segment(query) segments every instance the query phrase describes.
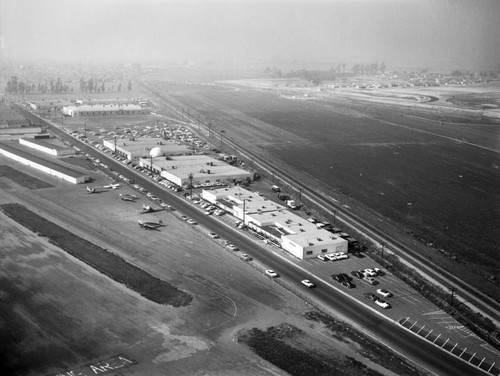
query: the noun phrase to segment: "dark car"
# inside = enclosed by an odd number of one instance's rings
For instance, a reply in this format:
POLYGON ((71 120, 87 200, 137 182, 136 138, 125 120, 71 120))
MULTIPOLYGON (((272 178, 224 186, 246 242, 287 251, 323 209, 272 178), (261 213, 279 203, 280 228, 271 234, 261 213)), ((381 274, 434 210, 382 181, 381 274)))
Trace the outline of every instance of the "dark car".
POLYGON ((365 256, 365 255, 359 252, 356 252, 352 253, 353 256, 357 258, 364 258, 365 256))
POLYGON ((356 286, 355 284, 347 280, 344 281, 340 283, 342 284, 342 285, 348 288, 355 288, 356 286))
POLYGON ((365 293, 364 296, 366 298, 369 300, 374 302, 378 300, 379 299, 375 294, 371 293, 365 293))
POLYGON ((352 270, 351 275, 357 278, 362 279, 364 277, 363 273, 359 272, 361 271, 356 270, 354 271, 353 272, 352 270))
POLYGON ((340 283, 346 282, 344 281, 350 282, 351 278, 346 274, 344 273, 341 273, 337 274, 332 274, 331 277, 333 279, 340 283))

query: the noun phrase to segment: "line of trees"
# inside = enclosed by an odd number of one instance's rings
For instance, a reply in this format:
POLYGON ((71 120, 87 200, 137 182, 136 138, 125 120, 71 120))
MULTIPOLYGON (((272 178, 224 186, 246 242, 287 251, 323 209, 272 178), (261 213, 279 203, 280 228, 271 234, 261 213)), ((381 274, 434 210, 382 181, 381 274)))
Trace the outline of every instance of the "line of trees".
POLYGON ((384 62, 380 63, 377 62, 369 64, 354 64, 349 71, 347 68, 347 64, 343 62, 337 64, 336 68, 332 67, 328 70, 308 70, 304 69, 298 70, 293 70, 285 74, 283 74, 282 70, 276 67, 267 67, 264 71, 265 75, 270 75, 274 78, 280 78, 284 77, 291 78, 301 78, 309 81, 316 85, 323 81, 332 81, 338 78, 350 77, 362 74, 369 74, 373 75, 378 74, 384 74, 386 69, 386 65, 384 62))
MULTIPOLYGON (((5 92, 8 94, 18 95, 41 94, 65 94, 74 92, 74 86, 64 82, 61 78, 46 80, 35 84, 35 83, 20 79, 16 76, 12 76, 7 81, 5 92)), ((89 93, 120 92, 124 89, 122 83, 119 83, 115 90, 115 85, 111 85, 104 79, 99 80, 94 78, 86 79, 82 77, 79 81, 79 85, 80 93, 89 93)), ((128 80, 127 87, 128 92, 132 90, 132 82, 128 80)))

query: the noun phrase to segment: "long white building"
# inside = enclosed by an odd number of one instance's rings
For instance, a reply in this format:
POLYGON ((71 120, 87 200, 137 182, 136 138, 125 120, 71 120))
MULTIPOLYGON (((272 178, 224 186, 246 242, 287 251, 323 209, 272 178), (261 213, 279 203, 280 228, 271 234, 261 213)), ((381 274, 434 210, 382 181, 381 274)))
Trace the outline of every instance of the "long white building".
POLYGON ((146 114, 147 112, 145 109, 138 105, 130 104, 96 104, 94 105, 66 106, 62 107, 62 113, 67 116, 75 117, 80 116, 94 116, 117 115, 125 115, 146 114))
POLYGON ((59 179, 67 181, 74 184, 79 184, 84 183, 90 179, 88 175, 83 174, 66 166, 43 159, 40 155, 34 154, 24 150, 19 149, 20 144, 16 148, 14 144, 0 143, 0 155, 10 158, 16 161, 46 173, 59 179))

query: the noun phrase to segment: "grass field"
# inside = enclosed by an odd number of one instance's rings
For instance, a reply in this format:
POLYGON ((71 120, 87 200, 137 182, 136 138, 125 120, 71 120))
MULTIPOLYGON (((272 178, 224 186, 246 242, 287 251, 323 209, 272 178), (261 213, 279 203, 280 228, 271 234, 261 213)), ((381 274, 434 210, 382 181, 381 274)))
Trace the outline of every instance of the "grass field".
POLYGON ((132 265, 121 258, 93 244, 50 222, 18 204, 7 204, 0 207, 7 215, 32 231, 49 239, 52 243, 116 281, 125 285, 153 302, 178 307, 188 305, 192 299, 190 295, 132 265))

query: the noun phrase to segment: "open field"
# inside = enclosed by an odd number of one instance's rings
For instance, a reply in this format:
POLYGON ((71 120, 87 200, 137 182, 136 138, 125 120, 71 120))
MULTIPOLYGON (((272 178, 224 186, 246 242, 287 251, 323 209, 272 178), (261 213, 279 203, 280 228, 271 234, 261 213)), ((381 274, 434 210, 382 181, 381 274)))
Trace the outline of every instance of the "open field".
MULTIPOLYGON (((47 239, 28 230, 0 212, 1 272, 1 312, 0 333, 2 374, 17 375, 93 374, 150 375, 166 374, 185 375, 201 374, 234 375, 279 375, 285 373, 234 341, 239 330, 259 329, 286 324, 306 333, 315 342, 322 341, 326 351, 336 352, 339 365, 354 362, 369 374, 394 375, 404 366, 412 376, 426 374, 405 363, 404 359, 396 356, 390 364, 377 357, 378 345, 364 342, 361 334, 355 339, 339 328, 325 336, 325 323, 307 320, 303 315, 312 308, 235 257, 229 257, 218 242, 208 238, 201 229, 189 226, 178 218, 176 212, 164 211, 148 214, 144 219, 163 220, 166 226, 159 231, 143 231, 137 225, 141 203, 128 203, 120 200, 115 190, 89 196, 83 186, 64 183, 23 166, 11 163, 11 167, 37 179, 51 183, 53 187, 30 189, 5 176, 0 177, 2 190, 0 205, 19 203, 58 226, 66 229, 83 239, 121 257, 128 262, 192 295, 194 299, 189 306, 178 308, 154 303, 68 254, 47 239)), ((110 179, 96 170, 89 172, 95 185, 104 185, 110 179)), ((120 188, 121 194, 131 190, 125 186, 120 188)))
MULTIPOLYGON (((458 124, 459 114, 453 109, 449 114, 443 107, 422 104, 418 107, 406 106, 395 107, 389 103, 375 103, 349 98, 322 97, 299 100, 286 97, 280 92, 251 88, 221 86, 191 85, 170 82, 162 86, 169 97, 212 123, 212 129, 247 147, 274 161, 277 167, 296 171, 296 175, 311 181, 311 188, 319 189, 389 233, 410 244, 431 260, 443 266, 492 296, 500 299, 500 289, 496 285, 488 283, 485 278, 499 275, 497 254, 500 247, 500 210, 499 205, 500 167, 500 125, 488 120, 478 124, 465 117, 458 124)), ((427 87, 426 96, 432 91, 427 87)), ((480 113, 474 120, 481 119, 480 113)))

